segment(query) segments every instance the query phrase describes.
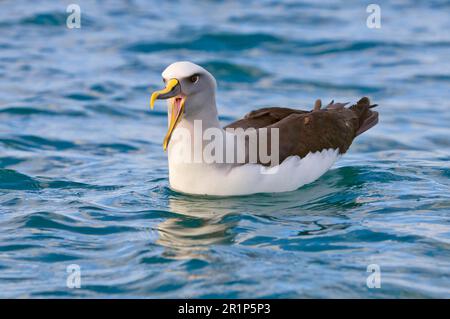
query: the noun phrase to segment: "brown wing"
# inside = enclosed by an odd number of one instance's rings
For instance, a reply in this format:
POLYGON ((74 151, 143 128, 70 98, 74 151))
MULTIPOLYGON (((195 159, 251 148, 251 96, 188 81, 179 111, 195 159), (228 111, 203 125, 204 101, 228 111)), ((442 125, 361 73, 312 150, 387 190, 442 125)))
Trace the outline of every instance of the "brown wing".
POLYGON ((264 108, 252 111, 244 116, 244 118, 230 124, 224 128, 241 128, 245 129, 250 128, 260 128, 267 127, 278 122, 283 119, 292 114, 301 114, 310 113, 307 111, 299 110, 287 108, 277 107, 271 107, 267 108, 264 108))
POLYGON ((339 153, 345 153, 348 149, 356 136, 374 126, 378 121, 378 113, 369 109, 377 105, 370 105, 369 98, 362 98, 358 103, 348 108, 344 108, 346 104, 338 103, 331 103, 324 109, 320 108, 321 102, 317 101, 313 111, 307 111, 276 107, 272 108, 266 108, 250 112, 242 119, 230 124, 225 128, 241 128, 245 129, 250 128, 270 128, 275 128, 279 128, 279 143, 280 147, 279 154, 279 164, 288 157, 293 155, 297 155, 303 158, 309 153, 319 151, 326 149, 339 149, 339 153))

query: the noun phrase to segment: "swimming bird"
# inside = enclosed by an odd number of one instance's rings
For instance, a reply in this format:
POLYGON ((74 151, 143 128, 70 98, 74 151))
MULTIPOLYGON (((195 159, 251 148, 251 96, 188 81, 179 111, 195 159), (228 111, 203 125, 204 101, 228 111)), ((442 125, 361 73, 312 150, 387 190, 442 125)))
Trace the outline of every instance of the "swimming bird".
POLYGON ((322 102, 318 99, 311 111, 280 107, 267 107, 250 112, 242 118, 222 128, 219 121, 215 95, 217 84, 212 74, 202 67, 191 62, 181 61, 169 65, 162 73, 165 88, 152 94, 150 102, 152 110, 156 100, 163 99, 168 100, 168 131, 163 142, 163 149, 168 152, 169 180, 170 188, 178 192, 191 194, 225 196, 292 191, 316 180, 326 172, 342 154, 346 152, 355 138, 378 123, 378 113, 372 110, 377 104, 371 104, 367 97, 361 98, 356 104, 346 107, 346 103, 331 103, 322 108, 322 102))

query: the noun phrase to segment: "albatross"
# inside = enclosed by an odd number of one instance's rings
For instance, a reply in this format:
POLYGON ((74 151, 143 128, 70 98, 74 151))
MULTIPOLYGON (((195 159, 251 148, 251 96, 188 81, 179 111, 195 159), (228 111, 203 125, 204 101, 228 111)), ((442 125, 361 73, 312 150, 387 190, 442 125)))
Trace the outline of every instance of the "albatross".
POLYGON ((181 61, 170 65, 161 73, 166 88, 152 93, 150 103, 152 110, 156 100, 167 100, 168 108, 168 131, 163 142, 163 147, 168 155, 169 179, 170 188, 177 192, 200 195, 229 196, 292 191, 316 180, 331 168, 337 159, 347 151, 355 138, 378 123, 378 113, 372 110, 377 104, 371 104, 367 97, 361 98, 356 104, 346 107, 347 103, 331 103, 322 108, 322 102, 317 100, 312 110, 301 110, 283 107, 268 107, 252 111, 240 119, 222 128, 219 121, 215 95, 217 84, 212 74, 202 67, 191 62, 181 61), (260 154, 262 149, 277 155, 269 160, 260 154), (208 150, 214 160, 203 155, 208 150), (236 143, 236 137, 241 137, 242 144, 236 143), (210 145, 215 140, 214 148, 210 145), (219 155, 223 156, 221 161, 219 155))

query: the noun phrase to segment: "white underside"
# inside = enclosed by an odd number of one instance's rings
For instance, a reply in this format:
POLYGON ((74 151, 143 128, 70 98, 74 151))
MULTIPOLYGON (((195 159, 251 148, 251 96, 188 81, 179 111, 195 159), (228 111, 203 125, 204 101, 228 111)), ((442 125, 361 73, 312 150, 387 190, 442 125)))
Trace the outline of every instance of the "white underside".
POLYGON ((257 164, 247 164, 233 167, 227 164, 183 163, 177 162, 169 159, 169 179, 171 189, 180 192, 189 194, 223 196, 244 195, 258 193, 267 193, 293 191, 306 184, 313 182, 329 170, 339 156, 338 150, 328 149, 320 152, 310 153, 302 159, 297 156, 291 156, 284 160, 280 165, 270 168, 265 167, 257 164))

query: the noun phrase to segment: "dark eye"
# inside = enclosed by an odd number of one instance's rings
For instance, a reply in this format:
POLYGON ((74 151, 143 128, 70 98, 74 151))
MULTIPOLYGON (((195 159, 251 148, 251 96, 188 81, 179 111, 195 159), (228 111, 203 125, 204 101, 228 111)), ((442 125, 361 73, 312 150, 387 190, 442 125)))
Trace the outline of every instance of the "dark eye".
POLYGON ((199 75, 194 75, 190 77, 190 81, 193 83, 196 83, 198 80, 199 79, 199 75))
POLYGON ((162 78, 163 82, 166 83, 166 79, 164 78, 162 78))

